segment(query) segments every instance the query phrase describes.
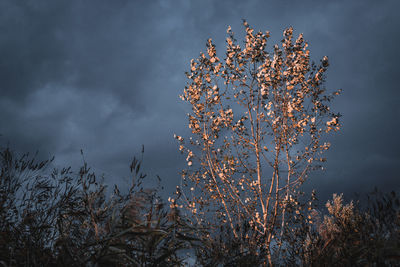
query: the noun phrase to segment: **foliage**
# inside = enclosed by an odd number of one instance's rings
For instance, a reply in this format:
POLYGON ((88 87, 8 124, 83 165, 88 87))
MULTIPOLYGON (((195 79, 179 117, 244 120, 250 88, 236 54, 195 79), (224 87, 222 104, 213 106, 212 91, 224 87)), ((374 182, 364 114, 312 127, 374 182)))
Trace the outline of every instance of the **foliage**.
POLYGON ((329 214, 322 216, 315 208, 309 212, 307 218, 303 217, 301 225, 296 230, 294 242, 288 242, 284 259, 284 265, 325 266, 397 266, 400 259, 400 201, 395 192, 383 194, 376 191, 368 196, 368 204, 363 207, 359 204, 352 201, 344 205, 342 195, 333 194, 333 199, 325 204, 329 214))
POLYGON ((187 154, 188 170, 184 171, 181 185, 177 189, 175 197, 169 199, 169 207, 161 200, 156 189, 144 189, 142 183, 146 176, 140 170, 142 161, 134 158, 131 165, 132 183, 123 193, 116 185, 112 191, 88 168, 86 161, 77 175, 68 168, 50 170, 51 160, 39 162, 27 154, 19 158, 7 148, 0 151, 0 265, 5 266, 185 266, 184 253, 191 249, 199 266, 395 266, 400 260, 400 202, 395 192, 385 195, 375 192, 368 197, 369 202, 365 207, 353 202, 344 204, 342 195, 333 195, 333 199, 326 204, 327 212, 317 210, 315 191, 308 200, 299 189, 309 173, 325 161, 323 154, 329 147, 324 134, 339 130, 339 115, 332 112, 328 104, 338 92, 328 95, 324 86, 325 76, 329 62, 325 56, 318 65, 310 62, 310 52, 301 34, 294 40, 292 28, 285 29, 280 47, 276 44, 270 54, 266 49, 269 33, 256 32, 244 21, 246 32, 244 46, 238 45, 232 30, 228 29, 226 57, 223 61, 217 57, 215 45, 208 39, 207 54, 201 53, 199 58, 191 61, 191 69, 182 99, 190 103, 189 126, 193 135, 185 142, 183 137, 177 136, 180 151, 187 154), (189 221, 182 215, 189 215, 189 221))
MULTIPOLYGON (((315 193, 311 195, 311 199, 307 204, 293 203, 288 212, 295 211, 288 217, 290 226, 286 228, 283 235, 282 246, 276 246, 273 252, 271 261, 273 266, 397 266, 400 259, 400 200, 394 191, 384 195, 376 191, 368 195, 368 203, 361 205, 352 201, 347 204, 343 204, 343 196, 334 194, 332 199, 326 203, 326 211, 317 208, 315 193)), ((235 238, 227 225, 220 227, 219 235, 202 240, 202 244, 197 247, 197 261, 200 266, 259 266, 263 265, 267 256, 266 252, 261 250, 264 239, 251 238, 252 230, 245 224, 246 233, 240 240, 235 238)))
POLYGON ((229 224, 226 223, 220 226, 218 230, 218 235, 213 235, 209 233, 204 234, 209 238, 203 238, 199 245, 196 248, 196 257, 197 263, 201 266, 260 266, 265 261, 267 254, 264 248, 264 238, 257 233, 249 224, 248 222, 244 221, 242 227, 243 229, 241 238, 236 238, 230 228, 229 224))
POLYGON ((329 103, 339 91, 328 95, 324 87, 325 75, 328 65, 328 58, 324 57, 319 65, 310 62, 310 53, 301 33, 294 41, 292 27, 284 31, 281 47, 275 45, 271 53, 267 52, 268 33, 256 32, 244 21, 246 33, 244 47, 240 46, 229 27, 225 61, 217 56, 215 47, 210 38, 207 43, 207 54, 201 53, 199 58, 191 61, 191 71, 187 73, 188 83, 181 98, 191 104, 192 110, 188 117, 192 135, 187 143, 182 136, 176 136, 180 143, 179 149, 187 154, 188 171, 184 171, 182 187, 177 192, 184 206, 189 208, 194 217, 195 222, 203 227, 218 229, 218 225, 227 223, 234 237, 238 239, 244 234, 246 221, 259 236, 264 237, 264 245, 271 264, 270 245, 273 241, 280 245, 284 229, 287 225, 287 207, 296 194, 296 188, 302 184, 311 170, 320 167, 320 163, 326 160, 321 155, 331 145, 323 140, 325 133, 339 130, 339 115, 330 110, 329 103))
POLYGON ((0 152, 1 165, 0 188, 0 255, 1 263, 6 266, 42 266, 46 265, 75 266, 165 266, 180 265, 183 259, 178 255, 181 250, 188 248, 190 239, 187 235, 188 229, 180 217, 178 210, 167 210, 155 190, 142 189, 141 183, 145 176, 140 171, 141 161, 134 159, 131 166, 131 171, 133 175, 132 184, 128 191, 122 194, 116 185, 112 194, 107 194, 106 187, 85 164, 76 178, 69 168, 52 171, 50 175, 46 174, 50 161, 38 162, 26 155, 16 158, 8 148, 0 152))

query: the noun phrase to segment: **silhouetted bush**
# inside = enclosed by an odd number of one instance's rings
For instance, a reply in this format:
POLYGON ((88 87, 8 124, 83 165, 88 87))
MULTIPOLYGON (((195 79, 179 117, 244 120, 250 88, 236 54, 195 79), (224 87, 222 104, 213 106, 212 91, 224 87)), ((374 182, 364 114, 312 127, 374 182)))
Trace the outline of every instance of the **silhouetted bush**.
POLYGON ((263 243, 265 238, 251 228, 249 224, 245 219, 240 227, 238 224, 237 228, 242 228, 242 230, 240 238, 235 238, 229 224, 221 225, 217 235, 207 231, 199 231, 201 234, 199 238, 201 239, 201 245, 196 246, 196 255, 197 263, 202 266, 260 266, 267 260, 267 253, 263 247, 263 243))
POLYGON ((358 203, 351 202, 344 205, 342 195, 333 194, 333 199, 325 204, 329 214, 322 216, 322 212, 312 209, 307 214, 307 218, 303 215, 302 220, 294 229, 294 234, 287 239, 285 257, 284 261, 285 265, 322 266, 399 266, 400 258, 400 203, 395 191, 385 195, 376 191, 368 195, 368 203, 363 207, 358 203))
MULTIPOLYGON (((141 160, 134 159, 130 167, 132 175, 132 184, 124 193, 115 185, 112 192, 108 192, 105 184, 85 164, 76 175, 69 168, 50 170, 50 161, 38 161, 28 155, 17 157, 8 148, 0 151, 0 265, 5 266, 183 266, 185 258, 184 253, 191 250, 197 265, 204 266, 259 266, 268 265, 267 254, 263 246, 265 237, 254 230, 244 216, 237 224, 242 230, 239 238, 233 235, 230 224, 221 224, 218 230, 189 225, 180 212, 180 208, 174 201, 168 208, 157 194, 157 190, 143 188, 142 183, 146 176, 140 172, 141 160)), ((274 266, 397 266, 400 261, 400 200, 394 191, 386 195, 376 191, 368 196, 368 202, 363 206, 353 202, 344 205, 342 195, 336 195, 326 204, 327 212, 319 211, 315 205, 315 194, 309 202, 298 196, 290 196, 286 204, 288 219, 282 227, 277 229, 272 244, 272 262, 274 266)))
MULTIPOLYGON (((315 202, 315 194, 313 193, 311 200, 306 202, 304 198, 295 198, 288 207, 289 217, 281 237, 275 237, 272 249, 272 265, 277 266, 399 266, 400 258, 400 201, 395 192, 384 194, 376 191, 368 195, 368 202, 363 205, 352 202, 344 205, 342 195, 333 195, 333 199, 326 203, 327 212, 317 210, 315 202)), ((244 220, 241 227, 246 230, 241 238, 235 238, 228 225, 221 226, 217 236, 214 231, 203 230, 196 232, 200 235, 201 243, 196 249, 197 263, 202 266, 268 266, 266 251, 262 250, 263 237, 254 233, 244 220)))
POLYGON ((140 171, 140 161, 134 159, 131 166, 132 184, 127 193, 121 193, 116 185, 111 195, 106 192, 107 187, 92 173, 85 163, 76 178, 70 168, 49 171, 49 161, 38 162, 27 155, 18 158, 8 149, 3 149, 0 154, 1 167, 0 186, 0 263, 6 266, 47 266, 51 265, 68 266, 173 266, 182 264, 183 258, 178 255, 180 251, 188 248, 190 239, 187 234, 187 228, 180 218, 179 210, 166 208, 155 190, 144 189, 140 184, 145 177, 140 171))

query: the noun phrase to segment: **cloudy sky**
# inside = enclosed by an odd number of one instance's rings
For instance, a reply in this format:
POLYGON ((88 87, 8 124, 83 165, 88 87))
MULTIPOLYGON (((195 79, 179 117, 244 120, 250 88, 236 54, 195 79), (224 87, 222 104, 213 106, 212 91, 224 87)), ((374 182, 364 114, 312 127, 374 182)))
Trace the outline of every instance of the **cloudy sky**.
POLYGON ((310 46, 312 60, 317 61, 325 55, 329 56, 331 65, 328 74, 327 88, 343 88, 343 94, 335 100, 334 109, 342 114, 343 131, 333 136, 325 172, 315 173, 306 186, 316 188, 324 196, 337 192, 353 193, 369 191, 376 185, 383 190, 400 189, 399 171, 400 163, 400 92, 398 85, 400 59, 398 50, 400 21, 398 17, 400 1, 349 1, 298 1, 292 0, 266 1, 180 0, 50 1, 28 0, 23 1, 0 0, 0 145, 22 152, 39 150, 40 157, 45 158, 55 155, 55 164, 59 166, 71 165, 76 167, 82 163, 80 148, 84 151, 86 161, 99 173, 104 173, 108 183, 118 182, 129 177, 129 163, 134 155, 140 155, 141 145, 145 146, 144 163, 145 171, 152 175, 161 175, 167 195, 180 181, 179 170, 185 167, 185 157, 179 154, 173 134, 188 134, 186 115, 190 108, 178 98, 186 83, 184 72, 188 70, 190 59, 196 57, 204 49, 207 38, 215 40, 221 59, 225 44, 226 30, 229 25, 240 35, 244 31, 241 22, 244 18, 257 30, 270 30, 273 43, 279 41, 285 28, 293 25, 296 34, 303 33, 310 46))

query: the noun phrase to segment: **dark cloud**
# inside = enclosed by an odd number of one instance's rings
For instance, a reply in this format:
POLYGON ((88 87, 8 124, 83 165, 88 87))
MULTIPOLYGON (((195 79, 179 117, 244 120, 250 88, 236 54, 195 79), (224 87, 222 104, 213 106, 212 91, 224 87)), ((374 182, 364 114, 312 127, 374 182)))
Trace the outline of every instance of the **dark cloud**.
POLYGON ((190 59, 196 57, 204 49, 207 38, 211 37, 217 43, 217 50, 223 52, 226 28, 230 24, 238 37, 243 36, 242 18, 246 19, 254 28, 272 32, 271 44, 281 39, 283 29, 293 25, 296 34, 302 32, 310 44, 313 59, 317 61, 326 54, 331 60, 327 86, 334 89, 343 88, 345 93, 335 101, 334 108, 343 114, 343 131, 332 138, 333 147, 328 156, 327 172, 315 173, 307 186, 318 188, 323 195, 339 192, 369 191, 374 185, 387 189, 399 189, 397 168, 400 164, 398 133, 400 129, 398 117, 400 113, 398 102, 400 98, 397 82, 399 56, 397 52, 399 20, 397 14, 400 4, 396 1, 214 1, 210 0, 198 1, 35 1, 1 1, 0 9, 0 114, 2 141, 21 151, 34 151, 39 149, 44 157, 55 154, 57 164, 63 165, 67 163, 76 166, 81 163, 80 149, 84 149, 86 160, 97 170, 116 180, 129 177, 128 168, 132 156, 140 154, 141 145, 145 144, 144 165, 151 174, 158 174, 163 177, 169 191, 179 182, 179 170, 184 167, 184 157, 178 153, 172 135, 187 133, 185 116, 189 107, 177 99, 185 84, 185 75, 190 59))

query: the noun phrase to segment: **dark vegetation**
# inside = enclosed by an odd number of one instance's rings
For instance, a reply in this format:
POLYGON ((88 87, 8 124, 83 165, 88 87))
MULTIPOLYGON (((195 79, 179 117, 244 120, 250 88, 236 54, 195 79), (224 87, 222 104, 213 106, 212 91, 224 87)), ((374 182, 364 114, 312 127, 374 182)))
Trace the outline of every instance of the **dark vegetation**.
MULTIPOLYGON (((166 206, 155 189, 144 189, 142 182, 145 177, 140 170, 141 160, 134 159, 130 167, 132 175, 131 187, 122 193, 116 186, 110 191, 85 163, 77 174, 68 169, 50 170, 49 161, 39 162, 28 155, 18 156, 7 148, 0 152, 1 169, 0 178, 0 266, 182 266, 186 257, 196 258, 198 266, 255 266, 265 264, 265 252, 260 249, 264 237, 253 231, 246 221, 242 221, 243 236, 235 238, 227 225, 221 225, 217 235, 210 229, 200 229, 186 220, 176 205, 166 206)), ((285 230, 281 244, 273 244, 273 264, 279 266, 396 266, 400 261, 400 227, 399 199, 395 192, 383 195, 377 191, 369 195, 368 204, 363 206, 352 202, 344 204, 341 195, 334 195, 333 200, 326 204, 327 212, 316 210, 315 201, 298 201, 293 211, 303 210, 303 212, 293 212, 289 226, 285 230)))
POLYGON ((41 162, 26 154, 20 157, 7 148, 0 150, 0 266, 182 266, 192 264, 200 266, 400 266, 400 201, 395 191, 385 194, 375 191, 368 196, 366 201, 344 203, 342 195, 333 195, 333 200, 326 202, 326 209, 319 207, 314 191, 310 197, 298 190, 310 172, 320 168, 325 159, 322 155, 331 145, 325 142, 325 134, 338 131, 340 114, 330 112, 330 102, 340 91, 328 95, 324 85, 326 72, 329 65, 328 58, 324 57, 319 65, 311 62, 308 47, 301 33, 294 41, 293 28, 285 29, 281 46, 275 45, 272 53, 265 50, 270 33, 256 32, 244 21, 246 34, 245 43, 242 50, 229 26, 225 61, 216 56, 216 48, 210 38, 207 43, 207 54, 201 53, 198 59, 191 61, 191 72, 186 74, 189 80, 182 98, 192 106, 189 123, 193 136, 186 144, 183 137, 177 136, 180 151, 187 154, 188 170, 183 171, 182 182, 167 205, 160 197, 158 189, 144 187, 146 175, 141 172, 141 160, 134 158, 130 166, 132 177, 130 185, 122 190, 116 186, 109 187, 90 169, 85 161, 77 173, 70 168, 51 169, 51 160, 41 162), (265 170, 272 171, 272 177, 265 174, 265 170))
POLYGON ((107 188, 91 171, 85 163, 76 176, 69 168, 49 171, 49 161, 38 162, 26 155, 17 158, 9 149, 3 149, 0 154, 1 167, 0 188, 0 265, 5 266, 163 266, 181 265, 183 259, 177 253, 189 246, 191 240, 185 234, 190 228, 180 220, 179 211, 175 209, 167 209, 155 190, 143 188, 141 183, 146 176, 140 172, 141 161, 134 159, 130 167, 132 175, 132 184, 128 191, 123 194, 116 185, 111 192, 107 192, 107 188))

